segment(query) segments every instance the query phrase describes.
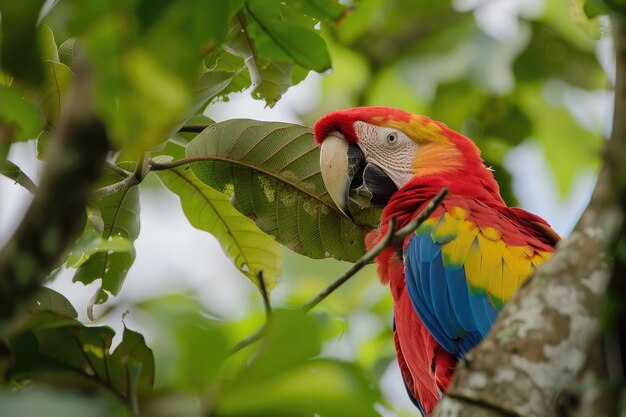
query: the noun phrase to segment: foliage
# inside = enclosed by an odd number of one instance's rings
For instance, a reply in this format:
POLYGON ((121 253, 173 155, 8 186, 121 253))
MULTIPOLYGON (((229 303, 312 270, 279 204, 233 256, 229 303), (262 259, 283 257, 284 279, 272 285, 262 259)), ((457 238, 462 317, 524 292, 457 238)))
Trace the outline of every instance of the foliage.
POLYGON ((74 269, 74 281, 97 288, 88 308, 89 320, 105 318, 119 324, 120 306, 129 311, 146 339, 137 331, 82 324, 73 306, 61 294, 43 288, 21 314, 9 323, 1 323, 0 367, 4 389, 0 394, 0 408, 16 415, 38 414, 67 415, 66 403, 75 415, 128 415, 313 416, 378 415, 381 407, 395 408, 380 394, 379 381, 393 359, 390 301, 375 284, 372 270, 325 302, 320 311, 305 314, 295 309, 321 289, 320 277, 337 276, 346 265, 332 260, 355 261, 365 252, 364 235, 378 224, 379 210, 357 212, 355 224, 343 217, 327 194, 319 173, 319 152, 308 126, 238 119, 215 123, 203 114, 242 90, 271 107, 312 72, 323 73, 317 107, 300 118, 308 125, 328 110, 359 105, 386 105, 428 115, 473 138, 482 150, 486 165, 493 167, 506 202, 516 203, 506 162, 507 153, 524 142, 542 148, 562 198, 567 196, 580 171, 596 172, 602 125, 569 99, 577 94, 591 95, 605 87, 606 78, 595 54, 595 39, 606 31, 599 16, 619 8, 619 1, 599 1, 546 2, 542 13, 521 9, 512 18, 520 30, 499 32, 480 19, 482 6, 462 11, 450 1, 225 0, 177 2, 172 0, 65 0, 45 5, 43 0, 0 0, 0 174, 33 192, 46 192, 9 158, 10 145, 34 139, 43 165, 58 157, 69 162, 78 155, 55 155, 52 133, 68 118, 67 95, 81 77, 90 79, 95 111, 111 139, 111 156, 98 184, 98 193, 85 209, 84 230, 57 264, 60 269, 74 269), (135 260, 135 242, 140 232, 140 193, 157 185, 156 179, 177 197, 189 224, 214 236, 239 272, 252 281, 264 296, 279 285, 278 307, 266 317, 255 309, 239 321, 226 321, 194 298, 172 295, 137 301, 116 299, 135 260), (235 353, 231 347, 262 325, 266 336, 256 345, 235 353), (369 329, 353 343, 352 325, 356 322, 369 329), (350 352, 342 356, 331 350, 342 341, 350 352), (103 317, 94 317, 93 305, 105 304, 103 317))

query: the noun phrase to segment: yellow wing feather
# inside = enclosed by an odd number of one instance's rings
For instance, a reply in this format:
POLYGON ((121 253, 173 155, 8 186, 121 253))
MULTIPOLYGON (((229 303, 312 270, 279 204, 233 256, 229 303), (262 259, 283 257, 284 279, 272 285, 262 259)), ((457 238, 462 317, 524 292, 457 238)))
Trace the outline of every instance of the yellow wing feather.
POLYGON ((442 251, 444 266, 449 269, 464 268, 466 277, 471 294, 487 294, 496 307, 500 307, 509 300, 536 267, 552 254, 547 251, 538 250, 528 245, 522 246, 509 245, 505 243, 500 232, 492 227, 479 227, 473 222, 468 219, 468 210, 458 207, 453 207, 439 217, 429 219, 428 224, 421 232, 428 231, 431 235, 433 242, 442 244, 442 251))

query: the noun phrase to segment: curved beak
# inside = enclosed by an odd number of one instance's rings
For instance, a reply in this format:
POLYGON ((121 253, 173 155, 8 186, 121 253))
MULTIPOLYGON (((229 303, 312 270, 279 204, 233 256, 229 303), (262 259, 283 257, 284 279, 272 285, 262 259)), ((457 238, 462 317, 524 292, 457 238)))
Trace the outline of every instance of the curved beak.
POLYGON ((371 163, 367 163, 364 153, 356 143, 346 141, 340 134, 331 134, 322 141, 320 156, 321 173, 326 188, 334 202, 343 214, 351 220, 355 221, 349 208, 350 199, 362 207, 384 207, 393 193, 399 190, 394 183, 381 168, 371 163))

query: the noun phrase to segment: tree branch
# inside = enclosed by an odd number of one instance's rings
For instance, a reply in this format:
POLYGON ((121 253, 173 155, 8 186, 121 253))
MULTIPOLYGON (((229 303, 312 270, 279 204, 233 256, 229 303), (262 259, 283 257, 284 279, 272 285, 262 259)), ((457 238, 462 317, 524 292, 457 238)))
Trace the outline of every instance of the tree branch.
POLYGON ((101 173, 109 147, 105 128, 95 116, 92 105, 92 80, 85 68, 78 66, 74 85, 68 96, 68 106, 53 134, 47 166, 37 193, 17 230, 0 253, 0 320, 5 321, 12 317, 18 307, 30 299, 46 277, 49 270, 74 239, 81 226, 81 220, 93 186, 101 173))

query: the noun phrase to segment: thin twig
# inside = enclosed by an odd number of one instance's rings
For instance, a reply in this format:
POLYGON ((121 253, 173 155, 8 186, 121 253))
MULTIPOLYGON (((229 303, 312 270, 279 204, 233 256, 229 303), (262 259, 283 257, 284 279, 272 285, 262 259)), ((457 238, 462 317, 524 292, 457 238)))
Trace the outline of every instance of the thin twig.
MULTIPOLYGON (((348 270, 301 307, 300 308, 303 312, 308 312, 315 307, 338 288, 352 277, 361 269, 370 263, 381 253, 388 247, 401 244, 407 236, 415 231, 424 221, 428 219, 441 203, 447 194, 447 189, 443 188, 414 219, 402 228, 396 231, 396 219, 392 217, 389 221, 388 231, 378 244, 359 259, 348 270)), ((239 342, 231 349, 230 354, 233 354, 262 339, 265 334, 266 328, 266 323, 254 333, 239 342)))
POLYGON ((272 310, 269 294, 267 290, 266 284, 262 270, 257 271, 257 277, 259 285, 259 290, 261 294, 263 302, 266 315, 267 319, 271 316, 272 310))
POLYGON ((199 161, 206 161, 210 159, 205 156, 195 157, 185 158, 169 162, 156 162, 153 160, 149 160, 149 165, 150 171, 155 171, 166 170, 174 168, 194 162, 199 161))
POLYGON ((240 341, 234 346, 229 350, 229 355, 232 355, 240 351, 256 342, 260 340, 265 336, 266 328, 266 324, 262 325, 256 332, 248 336, 240 341))
POLYGON ((122 177, 127 177, 131 175, 132 175, 132 173, 118 166, 111 162, 107 161, 106 163, 106 167, 122 177))
POLYGON ((396 220, 392 217, 389 221, 388 231, 378 244, 358 260, 343 274, 301 307, 302 310, 308 312, 353 276, 365 266, 369 264, 381 253, 387 248, 391 246, 401 244, 406 236, 415 231, 434 211, 441 203, 447 193, 447 189, 443 188, 420 213, 417 217, 401 229, 396 231, 396 220))
POLYGON ((396 220, 393 216, 389 221, 388 226, 388 231, 380 242, 378 242, 376 246, 355 262, 351 267, 315 296, 301 307, 303 311, 308 312, 322 301, 353 276, 364 267, 368 265, 382 252, 388 247, 392 245, 396 231, 396 220))

